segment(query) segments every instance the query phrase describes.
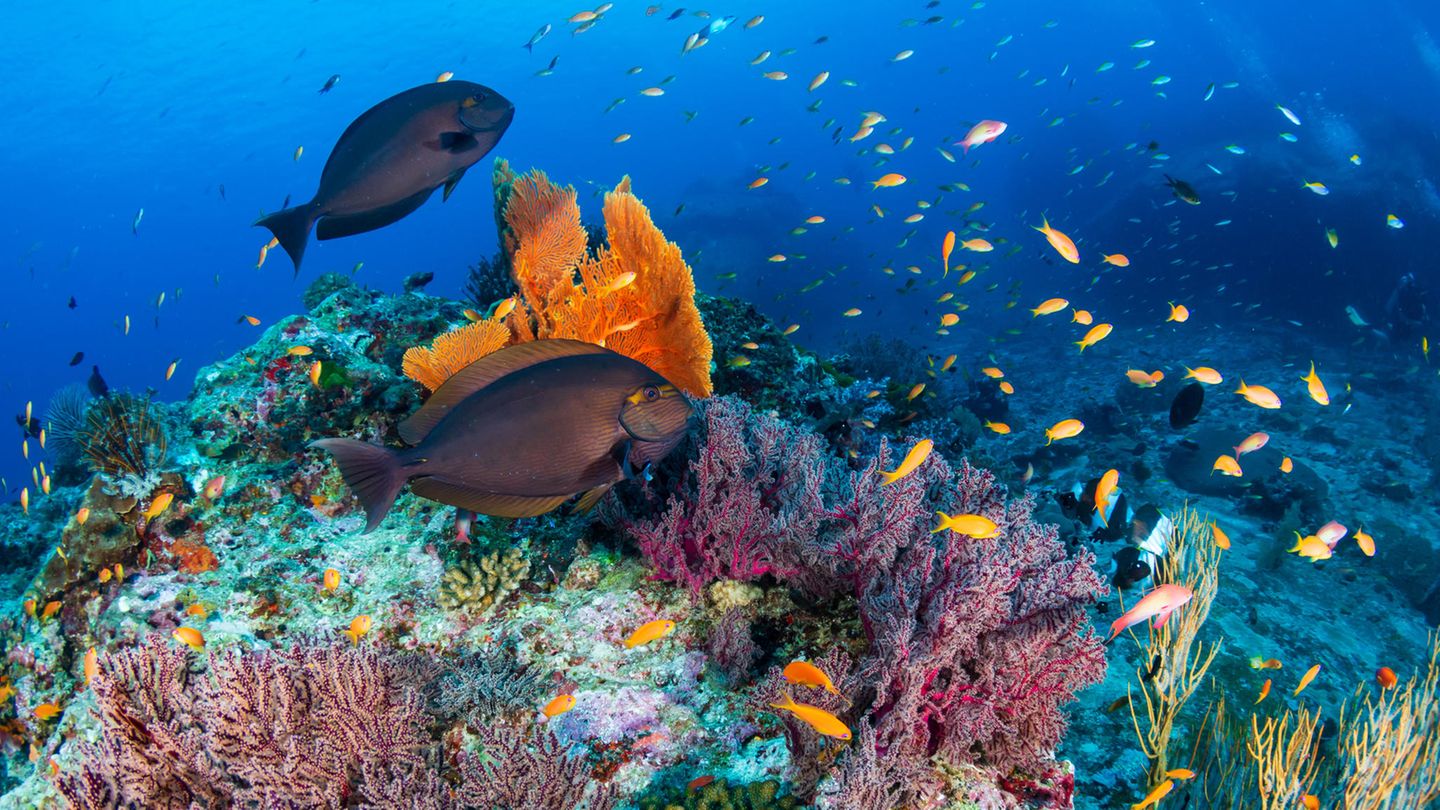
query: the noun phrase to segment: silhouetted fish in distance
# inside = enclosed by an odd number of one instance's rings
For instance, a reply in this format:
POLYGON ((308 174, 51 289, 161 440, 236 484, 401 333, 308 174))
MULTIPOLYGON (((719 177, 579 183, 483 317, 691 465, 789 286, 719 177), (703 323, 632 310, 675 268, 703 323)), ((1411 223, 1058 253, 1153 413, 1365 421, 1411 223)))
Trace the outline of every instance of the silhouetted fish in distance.
POLYGON ((72 367, 79 365, 84 359, 84 351, 79 351, 74 354, 69 362, 69 366, 72 367))
POLYGON ((407 90, 377 104, 353 121, 339 139, 326 162, 315 196, 308 202, 265 216, 255 224, 269 228, 299 270, 312 224, 318 222, 317 239, 325 240, 372 231, 397 221, 420 207, 437 188, 444 187, 443 197, 447 199, 468 168, 492 150, 513 120, 514 105, 495 91, 470 81, 434 82, 407 90))
POLYGON ((108 395, 109 391, 108 385, 103 378, 97 365, 93 365, 91 374, 87 381, 87 387, 91 395, 96 398, 102 398, 108 395))
POLYGON ((325 82, 318 92, 320 94, 325 94, 327 93, 336 86, 340 79, 340 74, 332 74, 325 82))
POLYGON ((612 485, 663 459, 684 437, 692 409, 685 395, 654 371, 635 360, 593 344, 555 338, 513 345, 475 361, 443 384, 414 415, 398 426, 400 437, 411 446, 401 450, 349 439, 321 439, 310 446, 331 452, 345 480, 367 511, 367 533, 378 527, 407 481, 419 496, 480 514, 524 518, 549 512, 577 493, 585 493, 579 508, 592 506, 612 485))
POLYGON ((1201 201, 1195 189, 1188 183, 1184 181, 1172 178, 1167 174, 1165 177, 1167 187, 1171 188, 1173 195, 1177 198, 1190 205, 1200 205, 1201 201))
POLYGON ((1170 410, 1170 423, 1173 429, 1180 429, 1194 423, 1197 419, 1202 407, 1204 399, 1204 392, 1203 385, 1198 382, 1191 382, 1182 388, 1172 402, 1170 410))

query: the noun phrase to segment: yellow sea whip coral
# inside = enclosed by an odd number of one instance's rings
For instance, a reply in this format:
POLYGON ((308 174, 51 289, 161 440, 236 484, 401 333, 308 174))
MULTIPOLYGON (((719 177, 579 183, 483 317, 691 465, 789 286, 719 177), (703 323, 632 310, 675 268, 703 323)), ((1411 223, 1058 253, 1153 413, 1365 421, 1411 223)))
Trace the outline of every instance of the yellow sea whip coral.
MULTIPOLYGON (((586 251, 586 239, 574 188, 557 186, 540 170, 517 178, 503 162, 496 167, 497 205, 503 207, 503 238, 520 296, 517 306, 504 319, 512 344, 537 339, 568 338, 598 344, 644 363, 692 396, 710 396, 712 389, 709 371, 714 350, 694 302, 695 288, 692 273, 677 247, 655 226, 646 207, 631 192, 628 176, 606 195, 603 211, 608 243, 591 254, 586 251)), ((461 367, 505 345, 492 325, 473 324, 437 339, 432 349, 407 352, 404 373, 432 389, 461 367), (458 333, 474 330, 461 339, 458 333)))

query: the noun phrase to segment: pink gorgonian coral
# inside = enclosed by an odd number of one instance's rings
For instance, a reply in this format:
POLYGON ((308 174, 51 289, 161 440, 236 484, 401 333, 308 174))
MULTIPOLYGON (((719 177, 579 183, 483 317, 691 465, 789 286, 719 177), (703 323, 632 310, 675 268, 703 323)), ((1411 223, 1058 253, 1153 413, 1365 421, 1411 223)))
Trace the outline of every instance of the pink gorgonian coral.
POLYGON ((660 578, 683 582, 695 590, 716 578, 755 579, 766 574, 817 599, 855 598, 870 648, 857 664, 858 687, 850 715, 873 726, 876 744, 888 754, 988 766, 1003 771, 1020 768, 1044 771, 1065 729, 1064 707, 1080 690, 1104 678, 1104 649, 1090 626, 1084 608, 1106 591, 1087 550, 1068 557, 1053 527, 1033 522, 1031 499, 1010 500, 991 474, 962 462, 956 469, 934 452, 915 472, 887 487, 878 472, 899 462, 887 443, 859 471, 827 453, 819 437, 722 396, 704 404, 705 430, 688 473, 657 518, 630 520, 626 527, 660 578), (980 539, 948 531, 932 533, 938 512, 984 515, 1000 527, 994 538, 980 539))

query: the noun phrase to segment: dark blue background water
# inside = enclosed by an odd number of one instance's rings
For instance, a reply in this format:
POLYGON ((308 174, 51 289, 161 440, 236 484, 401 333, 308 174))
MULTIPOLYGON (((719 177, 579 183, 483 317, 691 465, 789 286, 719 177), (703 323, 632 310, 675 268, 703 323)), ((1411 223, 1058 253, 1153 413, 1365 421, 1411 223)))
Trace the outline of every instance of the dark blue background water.
MULTIPOLYGON (((705 47, 682 57, 681 44, 706 21, 620 0, 592 30, 574 37, 565 21, 580 3, 244 3, 81 2, 9 11, 0 90, 5 287, 0 334, 6 366, 0 397, 5 419, 99 364, 112 387, 156 387, 163 398, 184 397, 199 367, 249 344, 257 331, 235 321, 244 313, 268 323, 300 309, 300 293, 318 274, 362 265, 357 281, 393 291, 407 274, 434 271, 433 293, 458 294, 468 264, 496 250, 486 159, 452 197, 377 233, 311 246, 298 281, 280 250, 258 271, 255 256, 269 234, 249 226, 260 213, 309 196, 334 139, 354 117, 382 98, 448 71, 498 89, 517 104, 517 119, 495 154, 578 186, 588 217, 599 211, 597 193, 628 173, 662 228, 692 256, 702 288, 745 295, 782 322, 800 321, 804 343, 833 347, 844 330, 901 335, 939 350, 981 352, 988 337, 1022 319, 1000 308, 1015 281, 1023 308, 1056 294, 1074 297, 1104 270, 1086 304, 1122 329, 1152 330, 1170 299, 1187 300, 1198 322, 1243 328, 1247 318, 1298 319, 1318 343, 1351 340, 1345 305, 1376 314, 1396 274, 1413 269, 1434 280, 1440 151, 1440 51, 1433 3, 1315 3, 955 2, 714 2, 706 10, 740 18, 705 47), (1020 254, 955 255, 984 271, 958 294, 974 305, 950 337, 936 338, 938 280, 939 242, 977 201, 990 239, 1024 246, 1020 254), (938 155, 981 117, 1009 122, 1007 135, 951 164, 938 155), (1082 266, 1058 263, 1034 230, 1042 212, 1080 243, 1082 266), (832 144, 827 118, 849 136, 868 109, 889 117, 866 142, 832 144), (1160 173, 1189 179, 1205 199, 1199 208, 1173 204, 1160 173), (973 190, 947 194, 913 227, 900 220, 955 181, 973 190), (915 144, 880 166, 870 148, 911 136, 915 144), (868 181, 892 170, 910 177, 902 188, 871 190, 868 181), (520 46, 546 21, 556 28, 530 55, 520 46), (1100 252, 1128 253, 1129 270, 1103 268, 1100 252), (813 213, 829 220, 797 238, 788 232, 813 213), (1303 180, 1325 181, 1327 198, 1300 188, 1303 180), (638 95, 673 74, 662 98, 638 95), (813 94, 805 86, 822 69, 832 78, 813 94), (1207 84, 1240 83, 1202 101, 1207 84), (1285 121, 1275 104, 1293 108, 1304 126, 1285 121), (1389 211, 1406 221, 1404 231, 1384 226, 1389 211), (329 95, 316 92, 333 73, 342 77, 329 95), (823 275, 829 281, 808 295, 797 290, 823 275), (1169 159, 1159 162, 1144 148, 1152 139, 1169 159), (1324 228, 1337 228, 1340 248, 1326 245, 1324 228), (770 184, 745 188, 768 165, 770 184), (759 78, 765 70, 786 71, 787 82, 759 78), (174 357, 182 361, 173 381, 162 377, 174 357), (763 49, 776 53, 761 66, 748 64, 763 49), (853 305, 866 313, 848 321, 838 314, 853 305), (740 26, 757 13, 766 21, 750 31, 740 26), (920 292, 894 294, 911 277, 920 292), (559 56, 553 76, 533 75, 559 56)), ((12 490, 30 476, 16 435, 0 464, 12 490)))

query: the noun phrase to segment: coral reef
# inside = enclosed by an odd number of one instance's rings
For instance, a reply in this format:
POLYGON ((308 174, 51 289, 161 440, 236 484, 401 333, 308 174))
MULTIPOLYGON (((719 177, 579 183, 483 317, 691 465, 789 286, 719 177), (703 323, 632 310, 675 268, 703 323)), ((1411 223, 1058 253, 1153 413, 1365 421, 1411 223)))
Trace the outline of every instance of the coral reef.
POLYGON ((530 570, 530 563, 522 549, 517 547, 504 552, 497 551, 476 560, 467 559, 446 569, 441 578, 437 603, 446 610, 463 610, 482 613, 499 604, 523 582, 530 570))
MULTIPOLYGON (((819 600, 855 597, 870 649, 859 663, 854 715, 873 724, 879 746, 918 761, 979 762, 1005 773, 1013 769, 1046 772, 1046 759, 1065 730, 1063 707, 1079 690, 1102 679, 1106 664, 1099 641, 1089 629, 1084 607, 1105 591, 1086 551, 1067 558, 1052 529, 1031 522, 1031 501, 1008 502, 992 475, 963 465, 955 471, 937 453, 895 486, 883 486, 878 471, 895 462, 886 446, 858 472, 824 453, 819 439, 727 398, 715 398, 704 406, 705 429, 687 473, 658 516, 621 521, 661 578, 684 583, 695 592, 715 578, 756 579, 769 574, 819 600), (930 532, 937 512, 984 515, 1001 527, 996 537, 984 539, 930 532)), ((813 762, 804 743, 813 732, 792 732, 792 764, 813 762)), ((800 794, 805 796, 804 773, 793 773, 800 794)))
POLYGON ((528 718, 542 702, 551 678, 550 674, 520 661, 514 644, 509 640, 501 640, 471 654, 465 655, 452 666, 446 668, 427 690, 429 705, 437 716, 449 722, 459 721, 476 730, 497 722, 518 723, 528 718))
POLYGON ((84 422, 72 435, 82 457, 93 471, 105 475, 119 493, 136 499, 148 496, 158 482, 159 466, 165 458, 167 446, 166 432, 148 399, 125 393, 114 393, 98 399, 87 408, 84 422))
POLYGON ((794 796, 782 795, 780 783, 770 780, 732 786, 724 779, 718 779, 694 788, 687 787, 683 796, 668 798, 643 798, 638 803, 640 810, 791 810, 800 806, 794 796))

